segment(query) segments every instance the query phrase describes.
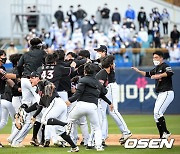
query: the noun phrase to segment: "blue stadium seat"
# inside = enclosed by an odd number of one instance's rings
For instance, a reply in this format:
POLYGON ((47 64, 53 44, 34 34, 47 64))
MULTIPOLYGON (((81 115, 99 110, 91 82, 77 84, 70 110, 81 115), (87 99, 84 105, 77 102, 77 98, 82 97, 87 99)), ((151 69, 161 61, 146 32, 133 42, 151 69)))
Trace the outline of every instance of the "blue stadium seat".
POLYGON ((153 42, 153 36, 152 35, 148 35, 148 42, 150 42, 148 43, 153 42))
POLYGON ((132 67, 132 62, 116 62, 115 65, 117 67, 132 67))
POLYGON ((149 48, 150 44, 150 42, 148 41, 146 42, 142 42, 142 48, 149 48))
POLYGON ((180 62, 166 62, 172 67, 179 67, 180 66, 180 62))
POLYGON ((7 70, 11 70, 13 68, 12 63, 7 63, 3 65, 6 69, 7 70))

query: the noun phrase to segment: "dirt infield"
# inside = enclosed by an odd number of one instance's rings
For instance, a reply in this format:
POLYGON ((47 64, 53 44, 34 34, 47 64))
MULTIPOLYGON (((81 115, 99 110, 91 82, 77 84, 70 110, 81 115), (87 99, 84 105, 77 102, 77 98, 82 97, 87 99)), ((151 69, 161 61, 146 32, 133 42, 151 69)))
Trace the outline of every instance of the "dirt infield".
MULTIPOLYGON (((122 135, 116 134, 109 134, 109 138, 106 140, 106 144, 109 145, 119 145, 119 142, 118 142, 121 136, 122 135)), ((159 135, 143 134, 133 134, 131 138, 138 138, 136 139, 145 138, 151 139, 155 138, 159 138, 159 135)), ((0 140, 3 145, 7 145, 8 144, 7 139, 9 135, 10 134, 0 134, 0 140)), ((171 138, 174 138, 175 140, 174 145, 180 145, 180 135, 171 135, 170 139, 171 138)), ((24 145, 29 145, 29 143, 32 137, 32 134, 28 134, 24 141, 23 142, 24 145)), ((83 136, 79 135, 80 140, 78 141, 81 141, 82 137, 83 136)))

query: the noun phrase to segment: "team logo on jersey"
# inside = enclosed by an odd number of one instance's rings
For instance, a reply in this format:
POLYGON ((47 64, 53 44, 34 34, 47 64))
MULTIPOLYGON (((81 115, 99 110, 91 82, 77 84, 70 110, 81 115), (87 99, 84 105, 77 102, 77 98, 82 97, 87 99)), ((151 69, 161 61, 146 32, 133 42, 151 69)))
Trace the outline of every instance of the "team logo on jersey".
POLYGON ((172 72, 172 68, 170 67, 166 67, 166 72, 172 72))

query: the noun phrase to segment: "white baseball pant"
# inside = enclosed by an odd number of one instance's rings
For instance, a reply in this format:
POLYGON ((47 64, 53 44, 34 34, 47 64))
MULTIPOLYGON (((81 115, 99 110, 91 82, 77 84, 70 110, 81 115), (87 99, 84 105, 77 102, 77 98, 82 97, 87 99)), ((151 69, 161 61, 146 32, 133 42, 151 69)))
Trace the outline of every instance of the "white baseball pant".
MULTIPOLYGON (((81 117, 77 120, 74 122, 73 123, 73 124, 70 136, 74 143, 77 143, 78 137, 77 125, 79 125, 81 130, 82 135, 84 143, 84 145, 87 145, 89 138, 88 124, 87 121, 86 116, 83 116, 81 117)), ((72 103, 68 108, 68 113, 70 113, 76 105, 77 102, 76 101, 72 103)))
POLYGON ((0 130, 6 125, 8 121, 9 115, 10 114, 12 121, 13 123, 14 121, 15 109, 13 108, 12 103, 4 99, 1 99, 1 115, 0 126, 0 130))
MULTIPOLYGON (((39 102, 40 98, 40 97, 36 92, 36 87, 32 87, 32 86, 29 79, 27 78, 21 78, 21 82, 22 96, 22 104, 27 104, 28 107, 35 103, 35 102, 39 102)), ((33 125, 31 123, 31 118, 33 114, 33 112, 29 113, 26 113, 26 116, 24 120, 24 124, 21 130, 20 130, 16 136, 17 137, 12 137, 14 138, 12 142, 12 146, 14 146, 21 143, 28 133, 32 127, 33 125)), ((14 132, 13 134, 15 134, 14 132)))
POLYGON ((12 99, 12 104, 14 108, 16 113, 17 113, 19 108, 22 104, 22 96, 13 96, 12 99))
POLYGON ((102 140, 102 135, 100 125, 98 114, 97 107, 97 105, 93 103, 90 103, 82 101, 78 101, 76 104, 76 105, 71 111, 69 114, 68 118, 68 122, 70 121, 74 122, 79 119, 79 118, 83 116, 87 116, 91 124, 93 129, 94 129, 95 137, 95 144, 97 147, 101 146, 102 140))
MULTIPOLYGON (((50 128, 46 130, 46 126, 48 126, 47 123, 48 119, 53 118, 55 118, 64 122, 66 122, 67 118, 67 107, 65 102, 59 97, 55 97, 52 101, 50 105, 45 111, 43 114, 41 121, 41 123, 45 125, 45 139, 50 137, 53 135, 49 134, 50 131, 48 130, 52 129, 54 129, 50 127, 50 128)), ((57 134, 60 135, 65 132, 65 128, 63 126, 61 129, 61 134, 57 134)))
MULTIPOLYGON (((118 97, 117 98, 118 94, 118 87, 117 83, 110 83, 109 85, 108 83, 107 90, 108 88, 108 93, 106 95, 108 99, 112 102, 114 107, 113 111, 110 111, 109 107, 108 106, 108 104, 103 101, 101 105, 102 105, 103 111, 102 109, 103 113, 103 116, 101 117, 105 117, 106 115, 106 111, 107 107, 110 115, 114 120, 122 133, 125 134, 129 134, 130 132, 130 131, 127 126, 123 118, 119 112, 118 111, 118 99, 117 101, 118 97)), ((107 128, 105 126, 107 126, 107 124, 103 124, 102 123, 103 127, 101 128, 106 129, 102 132, 107 132, 107 128)), ((103 123, 105 120, 104 118, 103 123)), ((108 135, 103 135, 106 136, 108 135)))
POLYGON ((154 116, 155 122, 158 122, 158 119, 163 116, 163 115, 165 112, 167 108, 173 100, 174 98, 174 92, 172 91, 165 91, 167 92, 163 92, 159 93, 155 103, 154 112, 154 116))

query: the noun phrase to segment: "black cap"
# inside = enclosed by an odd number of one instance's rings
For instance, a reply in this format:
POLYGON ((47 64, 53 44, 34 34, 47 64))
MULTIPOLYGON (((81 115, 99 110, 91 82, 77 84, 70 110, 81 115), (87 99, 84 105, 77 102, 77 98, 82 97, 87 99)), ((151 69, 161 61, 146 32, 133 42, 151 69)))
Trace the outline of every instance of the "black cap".
POLYGON ((29 77, 31 78, 34 77, 39 77, 41 80, 41 74, 37 72, 36 73, 35 71, 31 73, 29 77))
POLYGON ((107 54, 107 47, 104 45, 100 45, 100 48, 94 49, 95 51, 100 52, 106 52, 107 54))
POLYGON ((36 37, 37 38, 32 38, 30 41, 30 45, 32 46, 36 46, 40 44, 42 44, 42 43, 41 39, 36 37))
POLYGON ((153 56, 155 54, 161 57, 164 57, 164 53, 161 51, 155 51, 154 53, 153 51, 153 56))

